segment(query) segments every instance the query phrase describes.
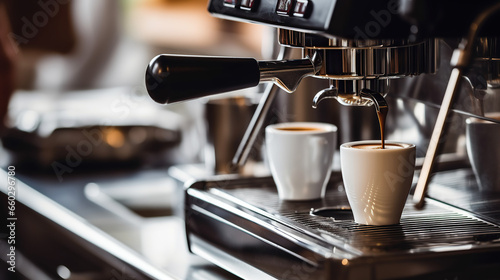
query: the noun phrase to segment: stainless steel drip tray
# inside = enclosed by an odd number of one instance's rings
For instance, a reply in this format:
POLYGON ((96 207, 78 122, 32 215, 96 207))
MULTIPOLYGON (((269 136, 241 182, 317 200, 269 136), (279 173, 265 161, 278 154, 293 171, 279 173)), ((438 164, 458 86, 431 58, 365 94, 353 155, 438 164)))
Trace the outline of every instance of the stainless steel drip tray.
POLYGON ((500 279, 500 225, 482 219, 469 212, 429 199, 424 210, 416 210, 410 202, 406 205, 400 224, 391 226, 367 226, 354 223, 341 182, 340 174, 334 172, 325 199, 312 201, 296 202, 280 201, 272 178, 240 178, 222 177, 209 181, 194 182, 186 191, 185 215, 188 242, 190 250, 245 279, 394 279, 398 278, 425 279, 452 279, 459 276, 459 279, 500 279))

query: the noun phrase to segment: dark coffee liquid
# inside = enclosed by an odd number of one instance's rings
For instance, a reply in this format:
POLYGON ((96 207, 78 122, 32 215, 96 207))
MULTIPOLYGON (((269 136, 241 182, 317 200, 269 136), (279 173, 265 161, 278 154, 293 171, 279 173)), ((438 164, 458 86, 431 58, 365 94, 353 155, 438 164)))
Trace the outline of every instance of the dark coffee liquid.
POLYGON ((277 128, 278 130, 289 131, 323 131, 323 129, 312 127, 284 127, 282 128, 277 128))
POLYGON ((381 141, 381 148, 384 149, 385 149, 385 135, 384 137, 385 131, 385 125, 386 119, 388 112, 388 107, 384 107, 380 108, 380 111, 377 111, 377 114, 379 122, 380 127, 381 141))
MULTIPOLYGON (((358 144, 360 145, 356 145, 352 146, 352 148, 359 149, 364 149, 375 150, 382 149, 382 147, 380 145, 376 144, 358 144)), ((390 143, 386 144, 384 149, 396 149, 405 148, 406 146, 401 144, 397 144, 390 143)))

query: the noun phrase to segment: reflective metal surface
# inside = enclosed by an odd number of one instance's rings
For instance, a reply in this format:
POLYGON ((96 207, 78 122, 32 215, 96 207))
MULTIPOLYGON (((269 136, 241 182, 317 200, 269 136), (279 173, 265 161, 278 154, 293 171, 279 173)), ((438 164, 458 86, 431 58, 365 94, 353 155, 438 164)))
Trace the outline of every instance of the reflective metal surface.
POLYGON ((323 64, 320 71, 315 75, 319 77, 346 80, 386 78, 397 78, 416 75, 424 73, 434 73, 436 70, 437 60, 436 43, 434 39, 425 40, 421 42, 410 42, 403 40, 387 40, 383 41, 359 40, 350 40, 320 37, 316 35, 280 29, 278 37, 280 44, 287 46, 304 48, 304 56, 311 56, 312 53, 316 53, 322 57, 323 64))
POLYGON ((366 87, 361 87, 361 90, 359 92, 347 93, 340 90, 331 83, 329 88, 323 90, 319 92, 315 95, 313 99, 313 103, 312 107, 317 109, 318 103, 325 99, 332 98, 337 100, 340 104, 348 106, 370 106, 375 105, 376 110, 380 112, 380 107, 384 107, 387 108, 387 104, 382 93, 386 91, 376 90, 372 90, 366 87))
MULTIPOLYGON (((205 106, 205 117, 207 121, 207 146, 205 150, 205 163, 208 169, 216 174, 238 173, 242 170, 234 169, 231 161, 237 150, 239 144, 254 113, 257 106, 251 99, 243 96, 233 96, 235 97, 219 98, 213 99, 208 101, 205 106)), ((259 155, 258 151, 252 155, 259 155)))
POLYGON ((475 43, 475 52, 477 57, 473 67, 473 69, 478 71, 485 79, 489 86, 495 88, 500 86, 500 43, 498 38, 486 37, 479 38, 475 43))
MULTIPOLYGON (((466 209, 455 208, 430 198, 424 210, 415 210, 409 200, 406 206, 400 224, 393 226, 365 226, 354 223, 348 212, 348 205, 338 172, 333 174, 325 199, 305 202, 288 202, 279 200, 272 179, 268 177, 262 178, 238 179, 222 178, 194 183, 187 191, 186 217, 187 235, 191 248, 197 253, 211 257, 223 267, 231 271, 230 263, 241 262, 247 267, 256 268, 269 279, 285 279, 302 276, 317 279, 377 279, 398 278, 427 279, 431 277, 452 278, 459 275, 465 279, 475 279, 474 277, 494 277, 500 267, 500 229, 498 217, 499 209, 478 215, 466 209), (275 260, 272 266, 268 263, 271 259, 275 260)), ((467 190, 457 189, 447 197, 447 202, 459 196, 466 197, 467 190)), ((460 177, 456 177, 445 188, 453 188, 453 182, 459 182, 460 177)), ((443 178, 445 183, 454 176, 446 173, 443 178)), ((245 278, 244 269, 234 272, 245 278)), ((442 185, 433 185, 433 189, 441 190, 442 185)))
POLYGON ((411 40, 401 38, 373 39, 368 38, 358 39, 350 39, 332 36, 324 36, 312 33, 302 32, 280 28, 278 31, 278 42, 283 45, 287 46, 305 48, 316 48, 318 47, 328 49, 368 48, 372 47, 377 48, 385 46, 396 46, 411 45, 411 40))
POLYGON ((316 74, 319 70, 323 62, 319 56, 313 52, 311 53, 303 59, 296 60, 276 61, 259 61, 260 81, 271 81, 287 92, 291 93, 295 91, 298 85, 304 77, 316 74))
MULTIPOLYGON (((7 188, 2 188, 0 194, 2 200, 7 201, 7 196, 14 197, 15 207, 15 216, 9 218, 9 223, 14 224, 13 232, 14 242, 7 243, 7 239, 0 241, 0 248, 13 250, 14 260, 14 272, 9 271, 5 268, 0 275, 6 277, 1 279, 112 279, 116 277, 127 279, 176 279, 168 273, 148 262, 136 252, 103 232, 64 207, 22 182, 15 176, 8 176, 15 179, 14 192, 7 193, 7 188), (36 237, 32 234, 36 231, 36 237)), ((7 182, 7 171, 0 169, 0 178, 3 182, 7 182)), ((6 256, 2 254, 2 259, 5 263, 6 256)))

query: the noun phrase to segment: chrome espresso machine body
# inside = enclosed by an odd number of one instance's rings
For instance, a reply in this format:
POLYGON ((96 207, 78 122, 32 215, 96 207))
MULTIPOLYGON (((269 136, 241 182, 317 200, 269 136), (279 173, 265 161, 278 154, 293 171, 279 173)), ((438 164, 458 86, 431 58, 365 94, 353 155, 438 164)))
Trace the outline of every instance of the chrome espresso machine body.
MULTIPOLYGON (((323 99, 332 98, 347 106, 389 106, 386 136, 416 144, 419 170, 416 174, 415 184, 399 225, 376 227, 355 224, 345 196, 339 171, 334 169, 325 199, 311 202, 286 202, 278 199, 272 178, 243 178, 239 176, 219 176, 191 183, 185 190, 186 237, 191 251, 246 279, 500 279, 500 191, 482 191, 475 179, 465 149, 464 127, 466 118, 472 117, 500 122, 489 118, 489 113, 500 112, 500 44, 500 3, 496 1, 465 1, 399 0, 377 1, 283 0, 210 0, 208 11, 218 17, 276 27, 278 41, 283 48, 275 61, 260 61, 250 58, 241 58, 159 55, 150 64, 146 73, 146 84, 151 97, 159 103, 171 103, 253 86, 266 81, 272 82, 265 91, 233 161, 234 166, 243 165, 263 126, 278 91, 294 92, 303 78, 309 76, 328 82, 328 86, 318 92, 307 106, 316 107, 323 99), (290 49, 302 49, 302 59, 289 59, 290 49)), ((340 116, 339 126, 348 125, 340 116)))

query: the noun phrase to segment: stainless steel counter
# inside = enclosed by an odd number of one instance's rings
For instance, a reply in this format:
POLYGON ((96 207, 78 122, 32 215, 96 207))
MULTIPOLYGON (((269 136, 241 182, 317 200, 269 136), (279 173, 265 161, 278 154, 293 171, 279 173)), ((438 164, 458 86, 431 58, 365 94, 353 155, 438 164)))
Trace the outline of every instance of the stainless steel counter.
MULTIPOLYGON (((34 265, 22 267, 28 280, 34 268, 45 273, 47 278, 62 277, 59 270, 64 268, 71 272, 72 278, 66 279, 82 279, 78 276, 91 274, 96 279, 108 279, 122 269, 134 271, 130 279, 240 279, 199 257, 188 252, 182 215, 182 187, 167 174, 167 170, 163 168, 146 170, 130 168, 101 172, 84 172, 68 176, 63 182, 59 182, 50 172, 36 172, 16 166, 17 194, 17 203, 21 206, 17 223, 34 222, 30 225, 17 226, 17 237, 24 240, 42 240, 46 246, 25 247, 29 242, 21 243, 17 253, 22 254, 34 265), (94 260, 101 264, 98 269, 83 265, 88 263, 89 254, 94 260), (65 264, 68 254, 71 254, 71 263, 65 264), (52 247, 50 254, 39 252, 52 247), (89 251, 90 253, 75 254, 75 251, 89 251), (104 261, 111 258, 112 262, 104 261)), ((2 186, 7 182, 6 166, 0 170, 2 186)))

